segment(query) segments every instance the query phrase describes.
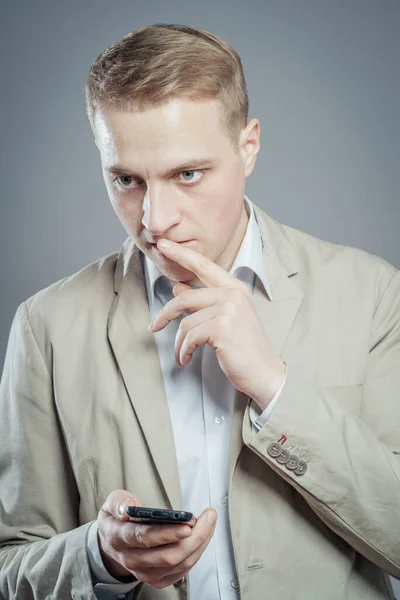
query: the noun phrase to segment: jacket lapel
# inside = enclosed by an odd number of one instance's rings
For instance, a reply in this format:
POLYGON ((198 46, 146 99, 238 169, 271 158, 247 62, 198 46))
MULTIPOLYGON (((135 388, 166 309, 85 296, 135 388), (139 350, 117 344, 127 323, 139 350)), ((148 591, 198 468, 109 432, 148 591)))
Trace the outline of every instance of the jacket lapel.
MULTIPOLYGON (((269 299, 260 280, 257 277, 253 293, 253 301, 257 313, 270 342, 278 354, 282 357, 283 348, 303 300, 303 293, 296 283, 296 275, 299 270, 296 257, 282 225, 270 217, 253 203, 255 214, 260 230, 263 248, 264 268, 271 292, 271 299, 269 299)), ((244 417, 248 419, 248 408, 252 400, 241 392, 236 391, 231 438, 229 475, 231 479, 238 457, 243 446, 242 427, 244 417)))
POLYGON ((141 426, 157 471, 164 488, 166 499, 171 508, 180 509, 182 503, 178 469, 173 434, 157 347, 152 334, 147 329, 150 319, 144 278, 138 249, 129 238, 123 246, 117 262, 114 280, 115 301, 109 315, 108 330, 109 339, 125 384, 128 395, 141 426))

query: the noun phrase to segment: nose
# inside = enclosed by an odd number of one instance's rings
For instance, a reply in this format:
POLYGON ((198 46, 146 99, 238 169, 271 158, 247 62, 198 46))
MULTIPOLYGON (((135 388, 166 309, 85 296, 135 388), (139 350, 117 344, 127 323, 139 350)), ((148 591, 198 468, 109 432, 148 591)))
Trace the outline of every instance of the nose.
POLYGON ((152 234, 153 238, 159 238, 164 236, 168 230, 179 222, 181 218, 180 210, 178 206, 178 199, 171 188, 169 190, 167 185, 159 184, 151 184, 148 182, 143 204, 143 212, 142 223, 147 230, 152 234))

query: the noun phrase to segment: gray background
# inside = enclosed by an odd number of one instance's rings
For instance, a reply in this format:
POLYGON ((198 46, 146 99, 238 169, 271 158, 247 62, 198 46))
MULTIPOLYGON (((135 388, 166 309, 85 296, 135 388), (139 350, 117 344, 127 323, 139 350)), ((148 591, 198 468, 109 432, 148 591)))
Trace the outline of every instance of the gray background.
MULTIPOLYGON (((67 2, 3 0, 0 10, 1 92, 1 210, 0 257, 1 305, 0 316, 0 360, 3 361, 11 321, 19 303, 47 285, 118 249, 126 236, 109 203, 101 173, 99 157, 85 113, 84 84, 90 64, 101 51, 128 32, 154 22, 184 23, 208 29, 229 41, 242 56, 250 97, 250 115, 261 121, 262 149, 246 191, 252 200, 276 219, 327 240, 365 249, 400 267, 400 201, 398 193, 400 180, 399 62, 400 54, 400 3, 396 0, 248 0, 242 3, 225 0, 179 1, 71 0, 67 2)), ((400 582, 395 584, 400 597, 400 582)))

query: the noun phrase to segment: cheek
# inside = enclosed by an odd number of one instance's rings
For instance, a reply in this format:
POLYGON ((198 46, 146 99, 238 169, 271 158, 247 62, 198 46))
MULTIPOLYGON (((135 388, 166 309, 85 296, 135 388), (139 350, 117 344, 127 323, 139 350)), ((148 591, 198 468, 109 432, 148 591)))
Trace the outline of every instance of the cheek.
POLYGON ((211 189, 207 191, 200 204, 200 212, 203 223, 205 227, 209 232, 213 232, 218 235, 228 235, 232 233, 237 225, 242 213, 244 198, 244 190, 243 179, 232 173, 230 178, 224 178, 223 182, 219 182, 219 185, 214 185, 211 189))
POLYGON ((122 224, 129 234, 132 235, 139 234, 143 227, 141 220, 142 220, 142 202, 137 198, 133 199, 127 193, 126 195, 113 193, 110 198, 113 208, 122 224))

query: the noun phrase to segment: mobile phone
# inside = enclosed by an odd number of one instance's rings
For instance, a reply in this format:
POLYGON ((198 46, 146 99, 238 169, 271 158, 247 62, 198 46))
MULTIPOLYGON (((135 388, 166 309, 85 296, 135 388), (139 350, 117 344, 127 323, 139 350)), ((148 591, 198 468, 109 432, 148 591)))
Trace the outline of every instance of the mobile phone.
POLYGON ((132 520, 139 523, 170 524, 186 524, 192 527, 195 525, 197 519, 192 513, 184 511, 163 509, 146 507, 128 506, 126 512, 132 520))

